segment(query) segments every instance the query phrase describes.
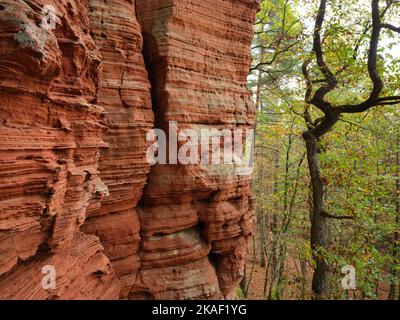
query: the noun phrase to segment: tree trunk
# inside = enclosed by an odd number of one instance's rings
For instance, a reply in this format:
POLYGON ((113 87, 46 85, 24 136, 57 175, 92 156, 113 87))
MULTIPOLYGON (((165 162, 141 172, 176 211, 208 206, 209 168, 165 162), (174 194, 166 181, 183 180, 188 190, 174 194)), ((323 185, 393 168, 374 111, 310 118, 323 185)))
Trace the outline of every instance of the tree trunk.
MULTIPOLYGON (((398 258, 400 250, 399 246, 400 236, 397 230, 394 235, 394 239, 392 251, 393 265, 391 266, 390 275, 391 277, 389 293, 389 300, 393 300, 400 299, 399 289, 399 285, 398 272, 395 267, 398 267, 398 258)), ((395 193, 394 198, 395 196, 396 210, 397 215, 396 218, 396 224, 400 224, 400 153, 400 138, 397 136, 396 163, 396 180, 395 193)))
POLYGON ((306 296, 306 291, 307 273, 307 261, 300 256, 302 255, 299 255, 300 264, 301 268, 301 294, 300 298, 301 300, 305 300, 306 296))
MULTIPOLYGON (((258 205, 256 209, 257 217, 257 222, 259 237, 259 245, 260 261, 260 265, 261 267, 265 267, 265 254, 264 250, 265 244, 265 215, 264 208, 259 206, 258 205)), ((263 184, 264 178, 264 169, 263 164, 261 161, 258 176, 259 185, 265 185, 263 184)), ((256 246, 255 244, 254 242, 254 246, 256 246)))
MULTIPOLYGON (((256 108, 259 111, 263 110, 262 109, 261 90, 262 83, 262 78, 263 72, 260 70, 258 70, 258 74, 256 92, 256 102, 255 100, 256 108)), ((264 59, 265 51, 264 42, 261 37, 260 42, 261 47, 260 58, 261 63, 264 59)))
MULTIPOLYGON (((281 238, 286 236, 289 226, 291 220, 292 210, 292 206, 289 207, 289 192, 290 158, 293 141, 293 135, 291 132, 288 137, 288 145, 286 150, 285 167, 284 189, 283 202, 283 219, 278 236, 278 249, 277 253, 279 258, 279 265, 277 275, 275 295, 275 299, 279 300, 283 297, 283 293, 284 289, 283 279, 286 257, 286 244, 285 239, 282 240, 281 238)), ((296 195, 296 189, 293 194, 294 198, 296 195)))
POLYGON ((240 282, 240 288, 245 298, 246 297, 247 297, 246 289, 247 285, 247 261, 245 261, 243 272, 243 276, 241 281, 240 282))
MULTIPOLYGON (((278 274, 278 269, 279 265, 278 264, 279 260, 278 255, 278 250, 279 232, 278 228, 279 224, 279 218, 278 216, 279 206, 275 205, 273 211, 272 216, 272 220, 270 225, 270 229, 272 237, 272 244, 270 253, 270 257, 268 265, 271 267, 271 281, 270 285, 267 299, 272 300, 272 295, 273 287, 278 274)), ((277 195, 279 191, 279 182, 278 178, 280 166, 280 153, 278 148, 275 153, 275 166, 274 183, 274 187, 273 194, 277 195)))
MULTIPOLYGON (((262 208, 257 208, 257 219, 259 231, 260 261, 260 266, 265 268, 265 256, 264 252, 265 240, 265 219, 264 215, 265 213, 262 208)), ((257 111, 261 111, 263 109, 261 92, 262 86, 262 77, 263 73, 259 69, 258 74, 256 90, 256 99, 255 103, 257 111)), ((265 50, 262 37, 258 40, 260 40, 261 49, 260 56, 260 61, 263 61, 265 53, 265 50)), ((263 173, 264 173, 262 162, 261 163, 260 168, 258 176, 259 182, 262 186, 263 173)))
POLYGON ((264 212, 261 208, 258 215, 259 221, 258 220, 259 226, 259 234, 260 258, 260 265, 263 269, 265 266, 265 254, 264 250, 265 244, 265 221, 264 212))
POLYGON ((328 247, 328 224, 327 217, 324 216, 323 201, 324 187, 321 178, 318 157, 318 140, 312 133, 307 132, 302 135, 306 143, 308 164, 311 181, 312 200, 311 223, 311 248, 313 253, 314 265, 314 272, 312 282, 312 287, 313 299, 320 300, 328 298, 328 285, 329 267, 324 258, 324 254, 328 247))
POLYGON ((251 284, 254 271, 256 262, 256 248, 255 250, 256 244, 255 238, 254 234, 252 238, 253 242, 253 258, 252 265, 249 278, 245 291, 245 296, 248 297, 250 290, 250 286, 251 284))

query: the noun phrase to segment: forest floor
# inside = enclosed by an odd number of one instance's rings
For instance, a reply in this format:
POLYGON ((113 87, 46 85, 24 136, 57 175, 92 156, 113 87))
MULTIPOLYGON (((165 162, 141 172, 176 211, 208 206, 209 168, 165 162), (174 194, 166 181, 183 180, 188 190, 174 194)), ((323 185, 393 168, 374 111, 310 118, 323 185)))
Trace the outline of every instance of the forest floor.
MULTIPOLYGON (((287 262, 285 267, 286 273, 287 273, 293 276, 286 280, 289 284, 284 287, 282 299, 287 300, 296 300, 300 299, 302 295, 301 284, 301 279, 299 275, 301 274, 300 267, 300 262, 292 259, 292 261, 287 262)), ((264 292, 265 278, 265 267, 260 267, 258 260, 254 265, 253 274, 249 286, 247 300, 265 300, 264 292)), ((247 279, 250 279, 252 265, 253 263, 252 259, 247 261, 247 279)), ((311 295, 310 287, 306 285, 304 295, 304 299, 308 299, 311 295)), ((306 284, 310 283, 311 283, 312 276, 311 269, 307 271, 306 280, 306 284)), ((270 283, 268 283, 267 288, 268 293, 270 283)))
MULTIPOLYGON (((288 254, 285 265, 285 274, 283 294, 282 295, 281 300, 307 300, 311 299, 311 286, 313 270, 312 270, 311 265, 307 265, 307 270, 305 274, 305 282, 303 278, 299 259, 294 258, 295 255, 288 254)), ((265 279, 265 272, 266 268, 260 266, 259 256, 256 257, 253 264, 254 257, 252 255, 248 257, 246 265, 246 280, 251 282, 248 284, 248 292, 246 300, 265 300, 267 299, 264 293, 265 279)), ((387 300, 389 289, 387 282, 386 281, 378 284, 377 289, 377 294, 378 300, 387 300)), ((350 292, 348 299, 360 300, 362 299, 359 290, 350 292)), ((268 281, 267 288, 267 297, 270 284, 268 281)), ((271 274, 267 277, 271 280, 271 274)), ((249 252, 253 252, 252 247, 249 252)), ((256 252, 259 252, 257 247, 256 252)))

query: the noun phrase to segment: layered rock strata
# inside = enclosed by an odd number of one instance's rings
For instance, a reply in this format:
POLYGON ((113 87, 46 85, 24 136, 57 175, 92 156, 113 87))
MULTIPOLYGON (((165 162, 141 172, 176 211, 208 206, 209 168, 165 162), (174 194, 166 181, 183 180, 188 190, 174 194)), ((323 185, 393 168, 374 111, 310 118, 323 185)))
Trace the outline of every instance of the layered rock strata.
POLYGON ((167 130, 172 120, 180 128, 248 129, 254 126, 254 109, 245 82, 250 63, 250 48, 253 21, 257 5, 254 0, 135 0, 31 0, 0 0, 0 299, 186 299, 231 298, 241 277, 248 238, 251 232, 252 208, 250 177, 209 165, 158 164, 151 167, 146 157, 147 148, 146 135, 152 127, 167 130), (51 269, 55 271, 55 283, 45 283, 51 269), (46 9, 54 9, 56 16, 51 20, 46 9))

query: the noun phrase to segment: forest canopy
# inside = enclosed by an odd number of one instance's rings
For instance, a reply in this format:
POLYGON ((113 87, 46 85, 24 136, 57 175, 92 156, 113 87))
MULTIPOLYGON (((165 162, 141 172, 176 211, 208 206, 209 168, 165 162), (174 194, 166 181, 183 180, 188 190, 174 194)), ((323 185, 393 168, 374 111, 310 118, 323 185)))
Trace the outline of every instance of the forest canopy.
POLYGON ((253 238, 252 254, 248 259, 240 291, 249 298, 272 299, 399 299, 400 273, 400 131, 399 127, 400 83, 400 1, 390 0, 270 0, 260 2, 260 9, 254 26, 253 61, 249 82, 257 108, 256 155, 256 169, 253 184, 256 203, 257 232, 253 238))

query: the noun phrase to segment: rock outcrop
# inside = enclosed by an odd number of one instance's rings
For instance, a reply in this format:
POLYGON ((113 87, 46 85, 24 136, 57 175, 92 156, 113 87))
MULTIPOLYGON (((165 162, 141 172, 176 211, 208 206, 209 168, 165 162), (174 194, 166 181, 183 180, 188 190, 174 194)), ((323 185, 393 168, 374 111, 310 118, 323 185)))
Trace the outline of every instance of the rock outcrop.
POLYGON ((157 164, 151 167, 148 161, 146 134, 154 127, 167 131, 172 121, 179 129, 188 128, 246 129, 254 127, 255 111, 245 83, 251 59, 250 49, 253 22, 257 6, 256 0, 58 0, 0 0, 0 299, 207 299, 232 298, 242 274, 248 238, 252 230, 252 204, 249 175, 237 175, 230 165, 184 164, 157 164), (53 269, 54 285, 47 281, 53 269))

